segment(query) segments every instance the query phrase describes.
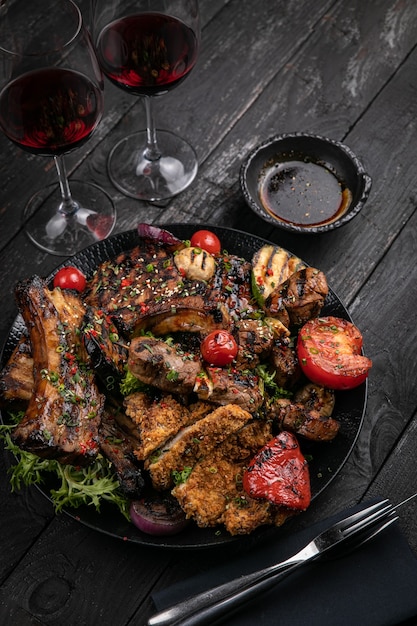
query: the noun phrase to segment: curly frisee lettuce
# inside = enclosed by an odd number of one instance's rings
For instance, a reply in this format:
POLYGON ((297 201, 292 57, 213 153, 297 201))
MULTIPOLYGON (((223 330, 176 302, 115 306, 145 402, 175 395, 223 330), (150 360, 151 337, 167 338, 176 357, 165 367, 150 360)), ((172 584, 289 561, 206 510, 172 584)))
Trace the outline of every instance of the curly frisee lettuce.
POLYGON ((57 460, 43 459, 18 447, 11 439, 10 433, 21 417, 14 414, 11 417, 12 425, 0 425, 0 438, 4 443, 5 449, 9 450, 15 457, 16 463, 9 468, 10 480, 12 491, 20 490, 22 487, 34 484, 40 485, 44 482, 46 473, 52 473, 58 478, 59 484, 58 488, 50 490, 49 494, 56 512, 60 512, 64 507, 77 508, 82 505, 93 506, 99 513, 101 504, 105 501, 109 502, 117 506, 122 514, 130 521, 129 508, 129 501, 121 492, 119 483, 113 472, 111 463, 100 454, 93 464, 82 468, 69 465, 62 465, 57 460))

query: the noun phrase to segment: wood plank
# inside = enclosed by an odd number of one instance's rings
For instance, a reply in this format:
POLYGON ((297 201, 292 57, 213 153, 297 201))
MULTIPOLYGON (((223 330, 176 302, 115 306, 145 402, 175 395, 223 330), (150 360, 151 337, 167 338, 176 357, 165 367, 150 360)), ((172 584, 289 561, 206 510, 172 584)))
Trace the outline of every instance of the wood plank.
MULTIPOLYGON (((417 11, 411 0, 370 2, 276 3, 285 14, 275 26, 278 32, 285 31, 282 43, 271 25, 265 26, 271 4, 230 1, 222 15, 220 0, 213 11, 206 0, 207 38, 200 65, 201 74, 190 77, 189 90, 160 102, 160 111, 167 126, 176 125, 201 149, 201 174, 192 189, 163 210, 115 195, 120 207, 119 230, 130 227, 143 218, 164 222, 206 220, 265 234, 326 270, 333 287, 350 306, 356 322, 365 330, 365 348, 374 361, 366 422, 354 453, 330 489, 284 534, 354 502, 372 494, 396 496, 397 475, 402 477, 400 496, 406 495, 406 484, 415 485, 416 407, 416 364, 412 350, 415 340, 414 268, 416 221, 414 185, 415 88, 410 77, 416 76, 416 55, 413 51, 417 11), (375 187, 366 211, 355 223, 338 232, 318 238, 288 237, 276 229, 267 229, 245 206, 236 180, 241 158, 250 147, 273 132, 301 128, 345 138, 369 163, 375 187), (246 20, 262 16, 263 24, 256 24, 250 40, 234 35, 246 20), (295 54, 290 53, 291 24, 301 25, 302 12, 310 10, 308 23, 303 32, 296 32, 295 54), (253 45, 246 77, 239 63, 245 50, 253 45), (382 54, 370 65, 367 49, 379 45, 382 54), (213 94, 213 66, 218 70, 220 90, 213 94), (409 336, 407 345, 399 345, 398 336, 409 336), (267 64, 265 72, 255 73, 262 62, 267 64), (186 107, 175 106, 185 98, 190 100, 186 107), (385 461, 396 440, 399 445, 385 461), (351 17, 361 15, 360 24, 351 17)), ((194 554, 177 555, 131 546, 89 530, 66 517, 53 517, 49 503, 32 488, 17 496, 4 490, 4 481, 0 483, 0 497, 8 516, 0 520, 0 549, 6 564, 0 567, 0 616, 4 597, 18 605, 12 616, 23 618, 28 611, 38 616, 41 623, 88 624, 143 623, 142 618, 150 609, 149 593, 156 584, 162 586, 201 570, 205 566, 231 558, 227 551, 196 559, 194 554)), ((4 335, 15 312, 11 292, 15 281, 33 269, 46 274, 60 260, 35 250, 17 230, 16 209, 9 205, 2 207, 4 242, 16 235, 16 239, 0 253, 4 304, 0 336, 4 335)), ((111 142, 144 118, 141 107, 115 89, 108 101, 107 118, 92 144, 70 162, 81 176, 100 181, 109 189, 104 160, 111 142), (109 142, 108 133, 120 120, 120 126, 109 142)), ((1 172, 7 182, 3 197, 14 197, 18 205, 24 194, 22 181, 27 174, 33 183, 54 176, 22 153, 16 170, 17 151, 9 147, 2 155, 1 172)), ((411 537, 416 537, 414 507, 401 517, 411 537)))
POLYGON ((414 323, 416 300, 410 296, 414 289, 415 279, 409 269, 409 259, 413 257, 417 248, 417 215, 414 214, 407 227, 403 230, 354 302, 352 309, 358 327, 367 329, 364 335, 366 353, 373 359, 369 380, 369 393, 367 409, 363 427, 354 450, 345 467, 327 492, 320 497, 317 505, 329 511, 335 511, 368 495, 383 495, 398 500, 415 491, 415 449, 417 442, 415 419, 417 408, 417 364, 414 352, 417 330, 414 323), (378 476, 379 469, 386 461, 396 441, 400 441, 393 456, 384 468, 382 476, 378 476), (401 491, 396 493, 399 472, 403 473, 401 491), (407 338, 406 342, 398 342, 399 333, 407 338), (375 485, 367 492, 368 486, 376 476, 375 485))
MULTIPOLYGON (((390 499, 392 503, 398 503, 416 492, 417 478, 417 469, 415 461, 415 454, 417 438, 417 423, 416 414, 411 421, 384 465, 366 492, 365 497, 370 498, 378 496, 390 499)), ((413 551, 417 556, 417 501, 413 500, 398 509, 399 519, 399 524, 413 551)))
POLYGON ((12 602, 16 602, 22 609, 39 618, 43 623, 72 625, 79 624, 96 624, 111 625, 128 623, 133 614, 140 609, 141 599, 146 597, 159 577, 168 557, 164 551, 142 549, 133 545, 127 546, 124 542, 96 532, 76 523, 65 514, 57 517, 2 585, 2 591, 12 602), (109 562, 115 563, 115 567, 108 567, 109 562), (140 595, 135 591, 140 588, 140 595))
MULTIPOLYGON (((214 15, 203 32, 203 47, 199 64, 194 74, 177 90, 158 100, 158 107, 165 126, 175 129, 196 144, 201 160, 220 143, 236 116, 243 114, 271 78, 289 59, 296 35, 296 45, 301 44, 308 36, 315 23, 331 4, 330 0, 294 2, 284 10, 277 12, 276 21, 272 20, 268 5, 262 3, 240 2, 233 0, 225 5, 224 10, 214 15), (249 19, 254 22, 254 27, 249 42, 244 32, 249 19), (213 75, 218 75, 218 83, 226 87, 213 93, 212 87, 213 75), (250 57, 242 63, 242 55, 250 47, 250 57), (283 34, 277 42, 276 31, 279 27, 283 34), (257 73, 261 65, 264 71, 257 73)), ((141 103, 106 83, 106 117, 85 149, 94 150, 77 170, 76 175, 100 184, 110 192, 118 205, 118 218, 117 231, 125 230, 144 220, 160 221, 169 217, 166 210, 152 207, 151 213, 148 205, 125 197, 115 191, 107 178, 106 159, 111 146, 116 140, 144 123, 141 103), (115 125, 117 126, 110 139, 106 136, 115 125), (131 110, 125 115, 126 107, 131 110)), ((10 303, 0 324, 0 337, 4 334, 15 314, 12 294, 15 283, 28 272, 20 258, 32 259, 30 265, 46 275, 62 259, 47 255, 36 249, 21 232, 17 232, 18 218, 14 208, 10 217, 10 207, 5 207, 7 230, 4 241, 9 239, 15 231, 17 236, 0 254, 0 262, 5 270, 2 279, 4 292, 8 294, 10 303)), ((27 188, 53 182, 55 175, 50 159, 22 159, 20 178, 13 178, 4 191, 5 197, 13 197, 19 206, 23 205, 27 188)), ((189 221, 195 218, 184 196, 174 200, 170 211, 171 221, 189 221)), ((68 157, 69 171, 73 170, 87 154, 77 151, 68 157)), ((206 193, 204 179, 200 178, 202 190, 198 193, 201 199, 206 193)), ((5 180, 9 180, 5 169, 4 174, 5 180)), ((15 166, 10 158, 10 168, 15 166)))
MULTIPOLYGON (((242 157, 255 145, 275 133, 301 130, 328 135, 336 139, 345 139, 348 144, 364 161, 373 179, 373 188, 370 199, 361 215, 342 229, 320 236, 301 236, 270 228, 269 237, 324 270, 338 294, 349 305, 359 286, 384 254, 401 224, 405 224, 415 209, 414 195, 414 131, 416 89, 409 77, 415 75, 417 59, 414 52, 407 56, 414 46, 413 32, 417 25, 417 12, 411 3, 394 4, 398 11, 405 11, 393 22, 393 1, 377 4, 382 12, 381 20, 373 20, 376 2, 362 3, 356 10, 369 12, 363 20, 369 29, 348 38, 331 55, 331 45, 338 41, 345 19, 345 5, 337 4, 289 65, 279 73, 204 165, 201 172, 202 186, 212 185, 211 198, 205 193, 202 199, 192 190, 182 197, 182 206, 188 205, 189 215, 197 220, 203 211, 209 222, 224 224, 257 233, 266 230, 258 218, 253 216, 243 200, 237 180, 242 157), (367 66, 366 48, 380 44, 389 33, 393 44, 382 49, 383 64, 372 69, 367 66), (360 90, 344 84, 350 68, 351 72, 360 77, 360 90), (407 58, 396 74, 391 76, 398 58, 407 58), (352 61, 358 48, 362 50, 353 72, 352 61), (311 66, 301 65, 301 59, 311 58, 311 66), (381 23, 391 26, 391 30, 381 31, 381 23), (413 27, 409 32, 405 25, 406 19, 413 27), (315 87, 313 79, 317 75, 319 87, 315 87), (343 249, 343 255, 334 253, 343 249), (361 257, 360 265, 354 261, 361 257)), ((166 221, 175 220, 175 205, 164 213, 166 221)))
POLYGON ((11 454, 3 454, 3 446, 0 442, 0 474, 2 478, 0 482, 0 498, 2 515, 0 517, 0 553, 2 557, 0 561, 0 582, 4 581, 10 574, 12 570, 19 562, 22 556, 29 548, 54 517, 54 513, 50 503, 35 487, 25 488, 18 492, 12 492, 7 476, 8 470, 13 460, 11 454))

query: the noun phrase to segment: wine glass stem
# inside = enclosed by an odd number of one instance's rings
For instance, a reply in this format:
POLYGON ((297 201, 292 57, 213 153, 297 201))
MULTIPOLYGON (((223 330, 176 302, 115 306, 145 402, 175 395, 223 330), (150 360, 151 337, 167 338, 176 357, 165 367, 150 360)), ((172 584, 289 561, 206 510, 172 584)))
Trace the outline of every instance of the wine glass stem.
POLYGON ((71 192, 69 185, 64 158, 63 156, 55 156, 54 159, 58 175, 59 182, 61 194, 62 199, 58 209, 60 213, 67 215, 71 215, 75 213, 79 208, 77 202, 74 201, 72 197, 71 192))
POLYGON ((145 105, 147 128, 147 138, 144 156, 147 160, 154 161, 158 160, 161 156, 157 143, 156 130, 151 99, 149 96, 145 96, 145 105))

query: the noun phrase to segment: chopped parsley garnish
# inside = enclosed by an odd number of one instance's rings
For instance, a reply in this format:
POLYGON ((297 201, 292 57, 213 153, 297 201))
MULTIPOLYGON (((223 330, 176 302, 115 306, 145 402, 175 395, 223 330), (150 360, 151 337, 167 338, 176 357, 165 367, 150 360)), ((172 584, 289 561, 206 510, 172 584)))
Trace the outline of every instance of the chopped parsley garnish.
POLYGON ((256 372, 259 377, 259 387, 262 394, 264 396, 266 391, 270 397, 271 400, 275 399, 292 397, 293 393, 289 391, 277 385, 277 384, 274 380, 275 372, 271 374, 267 369, 267 365, 257 365, 256 372))

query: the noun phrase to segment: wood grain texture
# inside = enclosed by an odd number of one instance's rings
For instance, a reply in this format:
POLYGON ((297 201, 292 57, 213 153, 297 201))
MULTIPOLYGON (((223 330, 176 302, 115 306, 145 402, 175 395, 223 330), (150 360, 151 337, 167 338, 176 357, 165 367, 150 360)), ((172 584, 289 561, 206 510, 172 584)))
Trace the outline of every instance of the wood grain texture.
MULTIPOLYGON (((135 227, 139 220, 165 224, 176 222, 217 224, 236 228, 275 241, 322 270, 364 334, 365 351, 372 359, 368 403, 363 427, 351 457, 330 486, 302 516, 280 530, 282 537, 360 500, 379 495, 399 501, 417 489, 417 364, 413 350, 416 343, 417 277, 416 103, 417 99, 417 6, 414 0, 273 0, 201 0, 203 32, 201 54, 196 68, 184 84, 155 103, 159 126, 178 132, 194 145, 199 155, 200 171, 191 188, 161 208, 121 196, 112 186, 107 176, 106 159, 111 146, 123 136, 145 125, 142 102, 106 83, 106 115, 90 142, 67 158, 71 175, 100 183, 114 197, 118 210, 117 232, 135 227), (373 179, 372 193, 361 215, 342 229, 320 236, 291 235, 260 220, 245 204, 238 182, 240 163, 250 149, 273 134, 302 130, 322 134, 345 141, 362 159, 373 179)), ((233 558, 233 548, 200 553, 147 549, 102 535, 65 516, 55 516, 51 504, 33 487, 11 494, 7 477, 8 456, 0 454, 0 622, 13 624, 143 626, 154 609, 149 593, 233 558)), ((21 230, 19 213, 31 189, 55 180, 53 161, 24 154, 0 135, 0 259, 2 292, 0 324, 0 337, 3 341, 16 313, 12 291, 17 281, 35 272, 45 277, 62 260, 35 249, 21 230)), ((417 503, 400 510, 401 527, 417 556, 417 503)), ((88 0, 78 2, 87 15, 88 0)))

